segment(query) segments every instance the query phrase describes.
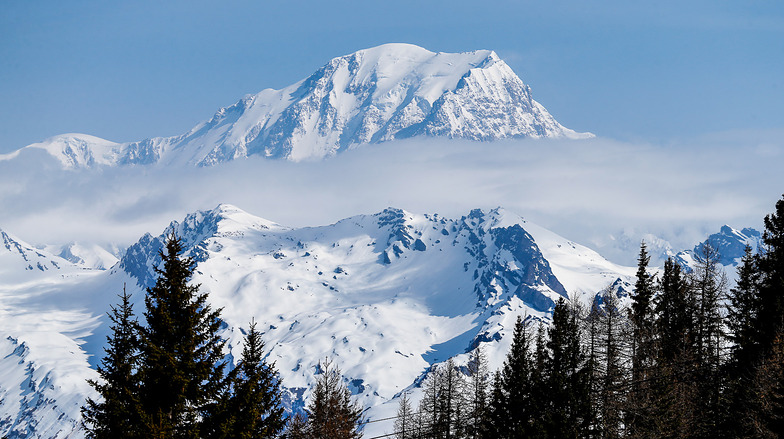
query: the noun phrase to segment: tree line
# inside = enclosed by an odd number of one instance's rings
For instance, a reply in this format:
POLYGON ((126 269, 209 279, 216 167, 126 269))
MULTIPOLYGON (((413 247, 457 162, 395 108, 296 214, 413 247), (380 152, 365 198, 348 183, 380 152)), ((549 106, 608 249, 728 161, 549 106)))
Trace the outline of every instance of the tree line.
POLYGON ((292 439, 358 438, 361 434, 363 408, 352 399, 338 368, 327 359, 320 363, 316 387, 304 412, 288 418, 283 411, 281 381, 274 365, 265 361, 264 343, 254 321, 245 332, 242 354, 232 369, 225 353, 226 341, 219 336, 223 323, 220 317, 221 309, 213 310, 207 301, 207 294, 199 291, 199 285, 190 285, 195 263, 191 258, 182 256, 182 241, 172 233, 160 253, 161 264, 155 267, 157 278, 155 285, 146 289, 144 325, 135 317, 130 295, 123 291, 118 305, 112 307, 109 313, 111 325, 104 357, 97 369, 100 379, 89 381, 101 397, 95 400, 88 398, 82 412, 86 436, 95 439, 245 439, 285 437, 292 439))
MULTIPOLYGON (((641 244, 635 286, 625 307, 611 286, 599 294, 588 309, 562 299, 555 304, 550 326, 518 317, 503 368, 490 374, 482 348, 474 349, 466 366, 457 366, 453 360, 432 367, 422 385, 422 396, 415 406, 407 393, 402 393, 392 435, 400 439, 626 438, 784 438, 784 198, 776 203, 776 212, 765 217, 761 249, 755 254, 748 248, 738 268, 738 283, 730 290, 715 248, 704 244, 693 270, 686 270, 669 258, 660 275, 652 276, 646 246, 641 244)), ((129 295, 124 292, 109 314, 112 324, 105 355, 98 368, 100 379, 91 382, 101 398, 87 401, 82 411, 88 438, 227 438, 351 439, 362 437, 363 409, 351 396, 338 369, 327 358, 319 364, 316 384, 305 411, 286 418, 281 400, 281 381, 274 365, 265 362, 264 344, 254 322, 247 329, 242 354, 233 369, 224 354, 225 342, 220 336, 220 309, 213 310, 198 285, 189 285, 195 262, 182 255, 182 242, 172 233, 160 255, 156 284, 146 290, 143 325, 135 317, 129 295)))
POLYGON ((641 245, 634 289, 627 306, 623 306, 612 286, 599 294, 588 309, 562 300, 555 304, 550 327, 517 317, 512 343, 502 368, 490 375, 480 348, 472 354, 467 367, 457 367, 451 360, 431 371, 422 386, 422 398, 415 409, 406 393, 401 395, 394 435, 399 439, 630 438, 784 438, 784 198, 776 203, 776 212, 765 217, 761 248, 754 254, 748 246, 737 271, 737 284, 730 289, 716 250, 708 243, 702 246, 693 269, 685 269, 671 259, 667 260, 660 275, 653 276, 648 266, 650 259, 645 244, 641 245))

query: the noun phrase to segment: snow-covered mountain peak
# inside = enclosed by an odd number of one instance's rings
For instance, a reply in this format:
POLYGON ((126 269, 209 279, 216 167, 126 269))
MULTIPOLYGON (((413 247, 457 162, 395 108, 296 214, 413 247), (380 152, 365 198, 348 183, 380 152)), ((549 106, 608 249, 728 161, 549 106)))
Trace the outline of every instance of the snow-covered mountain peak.
MULTIPOLYGON (((43 149, 58 159, 64 167, 77 168, 105 165, 121 165, 180 164, 208 166, 253 155, 297 161, 319 159, 367 144, 421 136, 431 136, 485 141, 508 138, 584 138, 594 136, 589 133, 578 133, 562 126, 532 97, 530 89, 495 52, 488 50, 454 53, 432 52, 412 44, 385 44, 332 59, 308 77, 280 90, 268 89, 244 97, 231 106, 220 109, 208 120, 179 136, 149 138, 142 141, 118 144, 91 136, 70 134, 56 137, 26 149, 43 149)), ((7 160, 17 156, 18 152, 0 157, 7 160)))
POLYGON ((455 89, 463 76, 471 69, 487 67, 494 61, 500 61, 494 52, 487 50, 459 53, 435 53, 415 45, 396 43, 392 43, 358 51, 351 54, 335 58, 317 72, 311 78, 329 76, 336 84, 342 80, 341 76, 346 75, 350 80, 346 85, 346 90, 359 90, 369 86, 373 92, 369 96, 371 100, 395 105, 399 97, 408 98, 415 96, 424 99, 432 105, 444 92, 455 89))
POLYGON ((44 250, 37 249, 4 230, 0 229, 0 276, 8 283, 11 278, 23 282, 30 280, 32 276, 48 276, 51 272, 72 271, 75 267, 71 263, 44 250))
POLYGON ((695 267, 695 261, 703 255, 705 245, 709 245, 718 252, 719 263, 726 267, 737 266, 744 254, 746 245, 751 247, 753 253, 758 252, 761 242, 762 237, 760 232, 752 228, 744 228, 741 230, 734 229, 728 225, 723 225, 718 233, 710 234, 706 240, 698 244, 691 250, 682 251, 675 255, 675 258, 682 266, 695 267))
MULTIPOLYGON (((91 135, 76 133, 69 133, 51 137, 41 142, 26 146, 23 150, 43 150, 55 158, 66 168, 79 168, 92 167, 96 165, 112 165, 117 160, 119 144, 91 135)), ((13 158, 22 151, 18 151, 1 158, 0 160, 13 158)))

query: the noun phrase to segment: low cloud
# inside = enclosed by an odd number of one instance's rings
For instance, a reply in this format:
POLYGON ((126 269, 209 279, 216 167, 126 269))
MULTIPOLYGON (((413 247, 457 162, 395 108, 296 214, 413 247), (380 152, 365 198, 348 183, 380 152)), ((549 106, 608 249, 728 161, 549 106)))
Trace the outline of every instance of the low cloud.
POLYGON ((725 133, 663 145, 625 143, 601 138, 583 141, 549 141, 517 140, 486 143, 435 139, 418 139, 363 146, 326 161, 294 163, 253 158, 210 168, 173 168, 137 167, 69 172, 31 160, 0 161, 0 227, 32 243, 62 243, 74 241, 129 245, 145 232, 160 233, 166 224, 198 209, 211 209, 220 203, 231 203, 251 213, 292 227, 328 224, 348 216, 376 212, 390 205, 415 212, 460 216, 472 209, 502 206, 575 241, 594 247, 615 261, 633 262, 640 237, 649 232, 670 241, 676 249, 688 248, 725 223, 735 227, 761 227, 763 216, 771 211, 784 190, 784 143, 782 133, 763 133, 725 133))

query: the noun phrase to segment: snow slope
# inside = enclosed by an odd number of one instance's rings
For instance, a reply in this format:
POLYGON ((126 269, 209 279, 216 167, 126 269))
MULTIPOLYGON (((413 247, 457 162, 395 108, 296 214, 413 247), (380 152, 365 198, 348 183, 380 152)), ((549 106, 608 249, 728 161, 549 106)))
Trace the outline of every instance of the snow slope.
POLYGON ((293 229, 262 219, 227 204, 208 211, 196 212, 174 222, 158 236, 147 234, 127 250, 119 263, 109 270, 87 269, 31 247, 8 235, 0 257, 6 270, 0 272, 0 292, 4 313, 0 348, 5 354, 0 383, 0 433, 8 432, 12 438, 83 437, 78 427, 79 405, 92 390, 85 384, 102 352, 102 344, 107 331, 105 313, 125 284, 133 295, 138 313, 142 308, 143 288, 155 282, 153 269, 166 236, 173 230, 183 239, 186 253, 197 261, 194 279, 209 296, 213 306, 222 307, 230 353, 239 356, 243 328, 255 318, 267 344, 268 360, 275 361, 286 388, 286 405, 295 409, 303 405, 314 382, 317 362, 329 355, 342 370, 349 387, 376 419, 386 411, 403 389, 413 389, 433 365, 452 357, 464 362, 468 352, 482 345, 493 367, 499 367, 510 343, 511 330, 518 315, 546 321, 558 297, 589 297, 619 278, 627 280, 634 269, 613 265, 596 254, 504 210, 474 211, 456 219, 389 208, 376 214, 354 216, 326 226, 293 229))
POLYGON ((7 232, 0 230, 0 432, 10 438, 62 438, 81 437, 79 408, 87 395, 94 395, 85 380, 96 377, 88 362, 88 352, 84 349, 85 339, 100 325, 98 315, 89 308, 106 306, 106 302, 97 298, 90 292, 99 272, 80 268, 63 259, 32 247, 7 232))
POLYGON ((67 134, 51 138, 0 158, 9 160, 28 150, 44 150, 68 169, 107 165, 186 164, 208 166, 252 155, 297 161, 327 157, 363 144, 374 143, 423 135, 484 141, 507 138, 591 138, 591 133, 578 133, 562 126, 531 95, 530 89, 494 52, 487 50, 459 53, 435 53, 411 44, 386 44, 333 59, 307 78, 280 90, 266 89, 254 95, 248 95, 233 105, 218 110, 213 117, 180 136, 150 138, 143 141, 119 144, 83 134, 67 134))

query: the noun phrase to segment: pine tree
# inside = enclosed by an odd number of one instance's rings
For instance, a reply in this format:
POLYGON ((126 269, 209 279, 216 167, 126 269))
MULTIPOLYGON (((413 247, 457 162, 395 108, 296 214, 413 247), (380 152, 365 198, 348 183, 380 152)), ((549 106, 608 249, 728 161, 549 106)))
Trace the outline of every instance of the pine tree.
POLYGON ((320 374, 306 411, 307 417, 307 428, 308 436, 312 439, 357 439, 361 437, 362 417, 362 407, 351 398, 351 393, 343 382, 341 372, 329 359, 325 359, 319 366, 320 374))
POLYGON ((502 370, 504 403, 507 418, 500 421, 505 424, 499 429, 510 437, 523 437, 530 436, 535 423, 537 412, 542 409, 536 406, 534 385, 532 378, 534 364, 531 357, 531 338, 527 324, 519 315, 514 328, 512 343, 502 370))
POLYGON ((138 377, 136 373, 138 365, 138 351, 137 322, 134 315, 130 298, 124 287, 119 306, 112 306, 108 316, 112 323, 110 329, 112 334, 107 339, 106 355, 97 369, 101 381, 88 381, 102 397, 98 402, 88 398, 82 412, 88 438, 107 439, 139 438, 144 436, 139 429, 138 377))
POLYGON ((208 411, 204 421, 212 427, 211 438, 222 439, 248 439, 277 437, 285 426, 284 410, 280 398, 280 379, 273 365, 267 364, 264 360, 264 344, 255 322, 251 322, 245 341, 241 356, 237 365, 228 376, 229 385, 222 400, 212 409, 208 411))
POLYGON ((784 197, 776 202, 775 213, 765 216, 764 221, 765 229, 762 236, 763 247, 756 261, 759 278, 753 278, 751 292, 756 292, 756 299, 750 294, 749 306, 752 310, 748 330, 740 332, 748 338, 743 341, 743 348, 737 353, 735 358, 743 363, 737 364, 741 372, 744 371, 752 377, 753 391, 749 398, 739 399, 750 420, 751 433, 759 437, 782 437, 784 430, 784 402, 781 397, 784 392, 784 353, 784 296, 784 197))
POLYGON ((759 420, 751 420, 754 415, 751 407, 755 406, 755 372, 761 352, 761 341, 757 335, 755 327, 760 307, 759 292, 760 285, 759 256, 753 253, 750 247, 746 246, 743 258, 737 269, 738 277, 736 284, 730 291, 727 319, 727 325, 729 330, 730 352, 725 371, 728 382, 723 412, 722 430, 727 432, 727 437, 739 437, 748 436, 758 428, 754 425, 759 420))
POLYGON ((630 321, 632 328, 632 382, 629 396, 628 429, 631 438, 648 437, 655 433, 653 408, 653 397, 650 385, 652 368, 651 362, 654 357, 653 326, 654 322, 652 304, 652 300, 654 292, 653 279, 647 272, 650 259, 645 243, 642 241, 638 258, 638 267, 634 292, 632 298, 630 321))
POLYGON ((761 275, 759 289, 759 307, 755 321, 755 329, 762 356, 771 352, 775 341, 784 327, 784 197, 776 203, 776 212, 766 216, 764 220, 765 230, 762 235, 763 251, 758 261, 758 265, 761 275))
POLYGON ((158 276, 155 286, 147 289, 145 318, 147 325, 141 329, 141 354, 144 360, 140 366, 140 399, 144 410, 142 419, 147 436, 151 438, 200 438, 201 419, 220 397, 224 384, 224 342, 218 334, 221 325, 220 310, 212 310, 207 301, 207 295, 199 292, 199 285, 188 285, 193 273, 194 260, 182 256, 182 241, 172 233, 165 243, 165 251, 159 252, 163 264, 155 269, 158 276))
POLYGON ((696 388, 693 375, 695 369, 694 326, 694 309, 693 296, 678 264, 671 257, 665 263, 659 287, 660 294, 656 300, 656 326, 657 340, 655 382, 657 421, 657 431, 660 435, 673 438, 684 438, 693 436, 696 416, 696 388))
POLYGON ((508 414, 507 399, 504 393, 504 385, 501 372, 497 370, 493 375, 493 380, 486 415, 484 419, 480 433, 481 439, 501 439, 510 437, 508 430, 508 414))
POLYGON ((553 314, 553 323, 548 332, 547 347, 550 355, 547 364, 547 387, 549 391, 547 397, 549 410, 547 412, 547 438, 581 438, 587 436, 589 424, 593 416, 590 403, 591 399, 588 376, 586 372, 576 309, 569 306, 562 297, 556 304, 553 314))

